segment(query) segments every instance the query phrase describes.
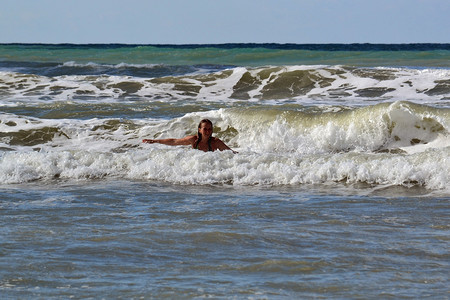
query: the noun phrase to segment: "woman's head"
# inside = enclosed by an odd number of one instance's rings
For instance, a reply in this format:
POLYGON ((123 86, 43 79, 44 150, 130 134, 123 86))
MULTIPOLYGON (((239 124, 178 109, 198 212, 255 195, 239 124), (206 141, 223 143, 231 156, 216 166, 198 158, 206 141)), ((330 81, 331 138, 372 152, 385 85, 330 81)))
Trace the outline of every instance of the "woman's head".
POLYGON ((200 138, 203 136, 208 136, 208 137, 212 136, 213 130, 213 126, 212 122, 208 119, 204 119, 202 120, 201 120, 198 126, 198 137, 200 138))

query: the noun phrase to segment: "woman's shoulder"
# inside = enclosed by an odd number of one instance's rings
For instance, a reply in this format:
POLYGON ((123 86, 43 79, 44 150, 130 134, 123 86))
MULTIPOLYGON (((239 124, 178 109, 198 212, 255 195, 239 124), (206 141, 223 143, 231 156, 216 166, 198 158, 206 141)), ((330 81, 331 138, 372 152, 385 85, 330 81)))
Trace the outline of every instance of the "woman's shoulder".
POLYGON ((229 149, 229 148, 221 139, 214 137, 211 138, 211 143, 213 147, 213 148, 221 150, 229 149))
POLYGON ((211 137, 210 140, 212 143, 217 143, 222 142, 219 138, 215 137, 211 137))

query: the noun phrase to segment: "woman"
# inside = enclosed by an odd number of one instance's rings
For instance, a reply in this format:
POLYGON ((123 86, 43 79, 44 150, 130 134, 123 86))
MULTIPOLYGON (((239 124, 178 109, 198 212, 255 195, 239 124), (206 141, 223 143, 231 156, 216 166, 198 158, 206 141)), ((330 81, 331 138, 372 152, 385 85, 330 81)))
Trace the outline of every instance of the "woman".
POLYGON ((192 145, 192 148, 201 150, 206 152, 219 150, 221 151, 226 150, 230 150, 237 153, 230 148, 222 141, 218 138, 212 136, 213 130, 213 126, 212 122, 208 119, 204 119, 200 121, 198 127, 198 131, 197 136, 193 135, 178 139, 168 138, 170 139, 144 139, 142 143, 157 143, 174 146, 179 145, 192 145))

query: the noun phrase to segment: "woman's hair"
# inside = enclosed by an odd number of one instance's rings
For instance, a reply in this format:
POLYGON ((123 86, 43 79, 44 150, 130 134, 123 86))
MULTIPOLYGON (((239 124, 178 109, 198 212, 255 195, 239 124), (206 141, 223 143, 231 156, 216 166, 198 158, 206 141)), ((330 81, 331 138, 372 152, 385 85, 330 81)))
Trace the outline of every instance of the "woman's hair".
POLYGON ((211 125, 212 128, 213 126, 212 122, 208 119, 204 119, 202 120, 201 120, 198 126, 198 129, 200 129, 202 124, 205 123, 207 123, 211 125))
POLYGON ((202 138, 202 136, 200 132, 199 131, 200 127, 201 129, 202 124, 206 123, 210 124, 213 129, 213 125, 212 122, 208 119, 204 119, 202 120, 201 120, 198 126, 198 128, 197 137, 198 137, 194 145, 194 148, 196 148, 201 140, 202 138))

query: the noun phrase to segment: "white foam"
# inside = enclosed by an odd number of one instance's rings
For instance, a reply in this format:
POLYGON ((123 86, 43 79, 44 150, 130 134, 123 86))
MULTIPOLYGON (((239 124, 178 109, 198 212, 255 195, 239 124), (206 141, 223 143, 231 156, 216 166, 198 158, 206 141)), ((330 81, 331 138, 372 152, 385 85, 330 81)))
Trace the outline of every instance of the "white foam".
MULTIPOLYGON (((426 144, 408 145, 409 146, 399 147, 399 148, 409 154, 415 154, 419 153, 424 152, 431 149, 437 149, 450 148, 450 139, 449 137, 444 135, 438 134, 435 139, 430 142, 426 144)), ((449 171, 450 173, 450 168, 449 171)))
POLYGON ((181 184, 219 184, 250 185, 293 185, 307 183, 345 182, 349 183, 364 182, 370 184, 393 185, 412 185, 419 184, 431 189, 448 189, 450 163, 448 159, 450 152, 450 148, 432 149, 418 154, 404 155, 379 154, 354 152, 318 155, 280 155, 242 151, 237 155, 229 151, 209 153, 178 147, 170 147, 158 145, 149 146, 124 153, 111 153, 79 150, 75 151, 19 152, 3 152, 0 157, 0 183, 17 183, 35 180, 51 180, 56 177, 64 179, 85 180, 96 178, 123 178, 139 180, 153 180, 181 184))
POLYGON ((141 138, 158 138, 181 137, 196 133, 197 121, 207 117, 212 120, 216 128, 221 130, 217 135, 232 146, 259 152, 292 152, 300 155, 344 151, 375 151, 381 149, 390 149, 427 144, 428 149, 437 143, 431 143, 438 138, 444 146, 449 137, 450 121, 445 115, 439 115, 430 108, 414 107, 409 103, 397 102, 387 105, 374 106, 350 111, 330 112, 308 115, 301 112, 290 111, 289 113, 277 110, 243 109, 222 109, 215 111, 189 113, 179 118, 168 120, 143 119, 122 121, 118 119, 91 119, 87 120, 67 119, 43 119, 5 114, 0 114, 0 131, 6 133, 16 133, 20 131, 38 131, 44 127, 54 128, 59 131, 50 142, 36 146, 41 147, 57 147, 64 150, 69 149, 93 150, 100 149, 111 152, 115 149, 139 145, 141 138))
MULTIPOLYGON (((247 93, 249 97, 248 101, 263 101, 267 104, 274 103, 276 104, 295 101, 303 104, 308 103, 313 99, 321 99, 323 103, 335 105, 341 102, 344 96, 347 104, 364 105, 369 100, 383 101, 402 100, 415 101, 419 103, 442 105, 450 95, 442 91, 430 93, 440 80, 447 80, 450 76, 450 70, 444 69, 417 69, 395 68, 353 69, 341 66, 295 66, 250 68, 238 67, 213 73, 203 74, 194 73, 176 77, 159 78, 158 82, 147 78, 128 76, 98 75, 68 75, 51 77, 0 71, 0 85, 3 81, 4 96, 0 96, 0 106, 11 106, 14 102, 26 99, 28 104, 43 101, 65 101, 69 100, 99 102, 130 97, 138 98, 144 101, 171 101, 179 99, 230 103, 238 99, 233 99, 234 89, 246 73, 262 82, 252 83, 247 93), (291 98, 283 99, 267 99, 261 100, 264 88, 278 80, 283 81, 283 76, 296 75, 295 71, 308 71, 312 80, 316 80, 311 90, 297 95, 293 90, 291 98), (141 88, 131 94, 117 86, 126 83, 132 83, 141 88), (365 96, 369 89, 379 91, 381 96, 377 97, 365 96), (188 91, 179 88, 179 83, 196 88, 188 91), (208 76, 208 81, 204 82, 204 76, 208 76), (264 73, 266 78, 260 78, 264 73), (321 80, 327 80, 325 85, 321 80), (270 77, 265 73, 270 72, 270 77)), ((120 64, 107 67, 122 68, 132 67, 141 68, 153 68, 159 65, 138 65, 120 64)), ((98 67, 95 63, 80 65, 74 62, 65 62, 65 66, 98 67)))
POLYGON ((0 143, 11 151, 0 151, 0 183, 16 183, 37 180, 50 180, 55 177, 77 180, 110 177, 150 180, 160 180, 180 184, 207 184, 226 183, 238 185, 266 184, 271 185, 292 185, 306 183, 323 183, 341 181, 350 183, 359 182, 386 185, 402 185, 418 184, 433 189, 445 189, 448 183, 450 166, 450 141, 449 130, 450 122, 444 110, 437 110, 404 102, 397 102, 346 111, 306 114, 302 112, 267 109, 223 109, 212 111, 189 113, 179 118, 169 120, 143 119, 136 120, 102 119, 77 120, 69 119, 43 119, 5 114, 0 114, 0 131, 8 134, 0 143), (185 147, 172 147, 155 144, 141 144, 142 138, 158 138, 181 137, 195 133, 198 121, 204 118, 211 119, 217 130, 215 134, 240 153, 235 156, 231 151, 206 153, 185 147), (46 127, 57 129, 53 138, 27 146, 23 145, 10 145, 7 139, 17 134, 32 133, 46 127), (411 141, 418 141, 414 146, 411 141))
POLYGON ((103 68, 118 68, 116 69, 132 67, 133 68, 153 68, 158 67, 164 65, 158 64, 132 64, 128 63, 110 64, 101 64, 92 62, 82 63, 78 63, 74 61, 63 62, 62 66, 73 67, 78 67, 82 68, 82 67, 103 68))

